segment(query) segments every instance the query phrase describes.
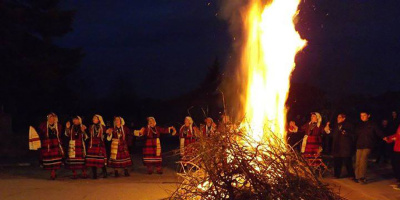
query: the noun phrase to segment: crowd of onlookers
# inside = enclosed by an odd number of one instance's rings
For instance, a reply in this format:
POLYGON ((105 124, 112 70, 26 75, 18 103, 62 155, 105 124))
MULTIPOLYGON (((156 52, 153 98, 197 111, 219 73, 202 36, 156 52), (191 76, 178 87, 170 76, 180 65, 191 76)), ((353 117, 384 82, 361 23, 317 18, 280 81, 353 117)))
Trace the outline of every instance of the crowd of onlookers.
POLYGON ((371 118, 371 114, 367 111, 361 111, 358 122, 353 124, 348 120, 345 113, 339 113, 335 123, 327 122, 322 126, 322 118, 320 114, 315 112, 311 114, 310 121, 299 127, 294 120, 289 122, 287 138, 289 144, 296 150, 302 153, 307 162, 311 162, 325 154, 331 155, 333 158, 334 178, 342 178, 342 165, 346 167, 348 177, 358 183, 367 184, 367 174, 368 160, 373 152, 376 156, 376 163, 382 162, 386 163, 391 162, 393 169, 394 175, 397 180, 398 188, 400 188, 400 130, 399 125, 400 121, 396 112, 394 110, 389 118, 383 118, 380 124, 375 123, 371 118))

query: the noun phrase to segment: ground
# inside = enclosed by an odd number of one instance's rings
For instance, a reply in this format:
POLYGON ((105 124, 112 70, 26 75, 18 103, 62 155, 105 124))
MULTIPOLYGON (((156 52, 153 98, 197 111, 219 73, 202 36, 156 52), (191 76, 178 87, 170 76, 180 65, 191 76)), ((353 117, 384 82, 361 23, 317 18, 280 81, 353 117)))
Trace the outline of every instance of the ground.
MULTIPOLYGON (((15 199, 39 199, 43 200, 50 199, 105 199, 154 200, 168 198, 172 191, 174 191, 179 181, 176 175, 177 164, 175 164, 176 158, 168 156, 163 159, 166 166, 162 175, 155 174, 151 175, 146 174, 146 170, 141 163, 140 155, 134 155, 134 165, 131 169, 131 176, 115 178, 112 174, 106 179, 100 178, 96 180, 88 179, 82 179, 74 180, 70 179, 71 172, 67 170, 59 170, 57 180, 53 181, 49 179, 49 173, 41 169, 37 166, 24 166, 16 167, 15 165, 9 166, 3 164, 1 168, 0 177, 0 199, 4 200, 15 199)), ((334 179, 327 177, 323 178, 323 182, 329 184, 343 196, 350 200, 395 200, 400 199, 400 191, 394 190, 392 186, 395 181, 392 177, 390 165, 380 164, 381 165, 371 164, 369 171, 370 182, 365 185, 358 184, 346 178, 340 179, 334 179)), ((109 173, 112 173, 112 169, 108 169, 109 173)))

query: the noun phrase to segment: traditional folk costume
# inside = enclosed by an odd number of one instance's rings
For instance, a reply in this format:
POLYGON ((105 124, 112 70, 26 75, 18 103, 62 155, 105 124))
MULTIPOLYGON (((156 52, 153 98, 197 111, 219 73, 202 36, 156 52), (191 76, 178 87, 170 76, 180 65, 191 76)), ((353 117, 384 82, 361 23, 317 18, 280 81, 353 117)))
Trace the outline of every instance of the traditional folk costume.
POLYGON ((190 156, 191 152, 192 152, 188 146, 189 145, 195 142, 196 142, 196 136, 198 131, 197 127, 193 127, 193 121, 191 117, 187 117, 186 116, 185 121, 187 120, 189 123, 189 125, 183 125, 180 129, 179 133, 180 143, 180 152, 182 159, 183 160, 187 160, 187 156, 190 156))
POLYGON ((55 171, 60 168, 62 163, 62 159, 64 155, 64 151, 61 144, 60 135, 62 131, 62 127, 60 123, 58 123, 58 117, 53 112, 47 116, 48 121, 42 123, 39 127, 38 132, 41 142, 41 147, 40 151, 41 161, 44 169, 51 170, 51 179, 55 179, 56 175, 55 171), (50 124, 49 120, 52 116, 54 119, 54 123, 50 124))
POLYGON ((127 167, 133 166, 132 165, 132 163, 131 158, 129 152, 127 141, 128 135, 130 134, 129 129, 125 126, 125 122, 123 118, 121 117, 115 117, 114 122, 114 128, 112 129, 108 129, 111 131, 107 131, 109 135, 108 135, 107 139, 108 141, 112 141, 111 144, 111 153, 109 162, 109 166, 115 169, 115 176, 117 177, 119 176, 117 168, 124 168, 125 176, 129 176, 129 173, 127 167), (120 124, 119 126, 115 123, 118 118, 120 120, 120 124))
POLYGON ((175 131, 173 127, 166 128, 162 128, 158 126, 156 126, 156 122, 154 117, 148 117, 148 119, 147 119, 149 123, 147 127, 142 128, 140 131, 140 135, 144 136, 145 138, 145 145, 143 149, 143 160, 144 164, 147 168, 149 174, 153 174, 153 166, 155 166, 157 171, 157 173, 161 174, 162 172, 162 158, 161 153, 162 153, 160 141, 160 135, 163 134, 169 134, 171 129, 174 130, 173 136, 174 134, 175 136, 175 131), (154 124, 151 124, 150 121, 154 121, 154 124))
POLYGON ((209 117, 210 118, 206 118, 205 122, 206 124, 201 126, 201 132, 203 137, 209 137, 215 133, 216 131, 216 126, 213 121, 213 119, 209 117), (210 120, 211 122, 211 124, 207 124, 207 120, 210 120))
POLYGON ((104 141, 104 135, 106 130, 104 122, 102 116, 98 115, 95 115, 94 118, 97 118, 99 122, 95 124, 95 123, 90 126, 88 130, 89 130, 89 138, 90 136, 89 142, 88 149, 86 157, 86 166, 92 168, 93 178, 96 179, 97 177, 97 168, 102 168, 103 173, 103 177, 106 178, 107 176, 106 166, 107 164, 107 158, 105 146, 104 141))
POLYGON ((322 134, 324 130, 324 129, 321 125, 322 118, 320 114, 318 113, 312 113, 313 116, 314 114, 317 118, 317 122, 310 122, 304 125, 303 125, 302 129, 305 133, 302 144, 301 151, 303 154, 304 158, 314 165, 318 165, 319 164, 315 162, 320 159, 320 154, 322 150, 322 134))
POLYGON ((82 178, 87 178, 85 162, 86 153, 86 149, 85 142, 84 142, 88 137, 84 130, 85 128, 86 127, 82 124, 82 120, 81 117, 77 116, 73 119, 75 119, 79 120, 79 125, 72 124, 69 128, 66 128, 65 133, 66 137, 70 138, 69 139, 68 146, 68 154, 67 158, 65 162, 66 166, 67 169, 71 169, 73 172, 73 178, 77 178, 76 171, 78 169, 82 170, 82 178))

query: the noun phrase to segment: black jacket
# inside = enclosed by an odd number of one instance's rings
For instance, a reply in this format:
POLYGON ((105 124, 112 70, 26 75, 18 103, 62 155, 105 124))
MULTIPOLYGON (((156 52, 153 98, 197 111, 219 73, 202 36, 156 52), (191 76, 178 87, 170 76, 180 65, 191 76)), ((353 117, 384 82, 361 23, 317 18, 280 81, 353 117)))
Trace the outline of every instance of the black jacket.
POLYGON ((357 127, 355 131, 357 139, 356 142, 356 148, 359 149, 372 149, 377 141, 382 139, 384 137, 383 133, 374 122, 370 121, 366 121, 368 122, 361 122, 357 127))
POLYGON ((332 141, 332 155, 335 157, 350 157, 353 155, 355 148, 355 139, 354 128, 352 124, 346 121, 343 122, 339 124, 335 124, 332 130, 331 131, 333 140, 332 141))

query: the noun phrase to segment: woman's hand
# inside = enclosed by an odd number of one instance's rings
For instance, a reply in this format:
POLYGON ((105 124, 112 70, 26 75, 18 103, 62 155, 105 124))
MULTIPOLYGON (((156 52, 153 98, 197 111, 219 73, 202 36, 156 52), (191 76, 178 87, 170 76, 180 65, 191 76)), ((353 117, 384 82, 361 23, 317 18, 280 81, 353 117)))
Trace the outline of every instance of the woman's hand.
POLYGON ((172 136, 176 135, 176 131, 175 127, 172 126, 168 128, 171 130, 173 130, 172 135, 172 136))
POLYGON ((112 128, 108 128, 106 131, 106 135, 107 133, 108 135, 112 134, 113 130, 112 128))

